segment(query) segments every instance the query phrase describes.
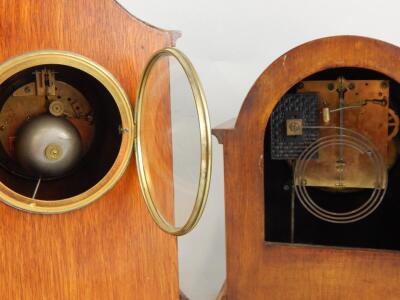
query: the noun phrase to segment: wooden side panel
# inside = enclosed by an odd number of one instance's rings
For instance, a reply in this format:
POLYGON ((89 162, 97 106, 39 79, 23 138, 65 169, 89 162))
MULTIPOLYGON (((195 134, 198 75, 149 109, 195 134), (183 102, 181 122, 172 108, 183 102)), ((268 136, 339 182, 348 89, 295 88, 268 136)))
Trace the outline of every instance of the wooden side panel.
POLYGON ((367 38, 348 36, 342 36, 317 40, 303 45, 288 52, 274 62, 259 78, 249 92, 233 129, 219 130, 214 131, 224 142, 224 159, 227 251, 227 295, 229 300, 236 299, 397 299, 400 294, 400 256, 399 252, 297 246, 268 244, 264 241, 264 201, 268 201, 268 195, 264 195, 264 168, 263 163, 265 130, 270 114, 281 97, 296 83, 314 73, 325 69, 337 67, 358 67, 376 70, 400 82, 400 69, 398 63, 400 55, 400 49, 387 43, 367 38))
MULTIPOLYGON (((178 299, 178 285, 176 239, 160 231, 153 223, 142 200, 135 168, 135 162, 133 158, 126 172, 114 188, 105 196, 89 206, 74 212, 59 215, 43 216, 21 212, 0 203, 0 294, 5 299, 178 299)), ((0 62, 28 51, 43 49, 57 49, 75 52, 86 56, 108 69, 120 82, 128 94, 133 105, 140 75, 147 60, 154 51, 173 43, 173 33, 159 30, 134 19, 113 0, 62 0, 58 1, 44 0, 0 0, 0 62)), ((159 122, 169 126, 169 116, 159 122)))

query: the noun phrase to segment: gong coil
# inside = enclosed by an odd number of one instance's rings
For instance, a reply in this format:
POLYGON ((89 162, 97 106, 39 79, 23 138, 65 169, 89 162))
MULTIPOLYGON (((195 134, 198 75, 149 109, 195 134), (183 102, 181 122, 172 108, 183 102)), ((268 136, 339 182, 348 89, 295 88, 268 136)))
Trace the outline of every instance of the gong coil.
POLYGON ((376 149, 374 145, 365 137, 352 130, 338 127, 331 127, 315 126, 308 128, 331 129, 336 129, 340 130, 341 134, 336 134, 330 135, 320 138, 311 144, 301 153, 296 162, 294 170, 294 190, 299 200, 306 209, 314 216, 322 220, 333 223, 350 223, 358 221, 366 217, 375 211, 382 201, 387 188, 387 173, 384 161, 381 155, 376 149), (360 152, 362 154, 366 154, 374 166, 375 174, 375 185, 369 198, 361 205, 357 208, 344 212, 337 212, 325 209, 316 203, 309 194, 307 188, 307 183, 305 176, 308 164, 315 158, 319 151, 329 147, 348 147, 360 152))

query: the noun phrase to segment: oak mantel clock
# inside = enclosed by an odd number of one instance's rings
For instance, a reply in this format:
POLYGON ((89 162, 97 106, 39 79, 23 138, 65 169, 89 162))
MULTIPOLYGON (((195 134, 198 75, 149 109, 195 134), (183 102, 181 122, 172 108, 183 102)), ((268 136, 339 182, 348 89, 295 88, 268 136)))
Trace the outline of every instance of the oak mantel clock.
POLYGON ((338 36, 314 40, 291 50, 272 63, 261 75, 248 93, 237 119, 213 130, 224 148, 227 268, 225 292, 228 299, 396 299, 400 297, 400 239, 398 233, 400 222, 400 158, 399 120, 400 106, 400 48, 378 40, 355 36, 338 36))
POLYGON ((6 0, 0 2, 0 287, 0 295, 6 299, 177 299, 179 295, 177 264, 176 236, 189 232, 199 220, 207 197, 211 170, 211 134, 204 94, 195 70, 186 56, 174 47, 177 32, 161 30, 139 21, 112 0, 83 1, 79 0, 64 1, 6 0), (181 93, 180 84, 173 84, 172 67, 180 73, 179 80, 185 80, 193 102, 186 98, 186 104, 193 107, 197 132, 198 160, 195 168, 197 177, 192 195, 194 206, 186 222, 178 226, 174 221, 174 200, 177 196, 176 173, 179 145, 175 138, 174 123, 178 114, 172 98, 181 93))

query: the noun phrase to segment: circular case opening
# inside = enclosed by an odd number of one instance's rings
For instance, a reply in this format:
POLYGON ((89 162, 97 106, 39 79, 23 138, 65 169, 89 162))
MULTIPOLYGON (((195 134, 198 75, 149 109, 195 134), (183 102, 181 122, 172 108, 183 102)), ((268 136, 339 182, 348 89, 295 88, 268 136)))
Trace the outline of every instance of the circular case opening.
POLYGON ((0 66, 0 176, 0 199, 17 208, 33 212, 48 213, 61 213, 82 207, 97 199, 110 189, 121 176, 129 161, 132 149, 133 137, 132 131, 133 123, 129 100, 117 80, 106 70, 94 62, 73 53, 58 51, 40 51, 26 54, 10 60, 0 66))

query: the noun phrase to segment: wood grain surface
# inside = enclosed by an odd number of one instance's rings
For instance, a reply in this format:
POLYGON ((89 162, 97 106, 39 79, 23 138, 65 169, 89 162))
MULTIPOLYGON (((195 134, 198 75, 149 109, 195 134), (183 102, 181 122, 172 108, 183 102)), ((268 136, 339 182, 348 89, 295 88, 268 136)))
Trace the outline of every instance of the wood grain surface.
MULTIPOLYGON (((224 148, 227 269, 227 277, 226 286, 228 299, 400 299, 400 253, 393 251, 385 251, 277 244, 266 243, 264 231, 265 218, 264 201, 268 201, 268 194, 264 195, 264 168, 263 163, 265 130, 271 113, 278 101, 293 85, 312 74, 326 69, 340 67, 355 67, 371 69, 382 73, 400 83, 400 49, 387 43, 373 39, 353 36, 340 36, 320 39, 302 45, 281 56, 264 71, 252 87, 244 102, 235 125, 213 130, 224 148)), ((274 170, 265 170, 273 174, 274 170)))
MULTIPOLYGON (((0 296, 4 299, 178 299, 178 284, 176 239, 167 235, 157 228, 151 219, 142 200, 135 167, 136 160, 132 159, 128 169, 115 187, 102 198, 85 208, 66 214, 46 216, 20 212, 0 202, 0 296)), ((174 43, 175 33, 157 29, 136 19, 112 0, 58 0, 0 0, 0 62, 28 51, 44 49, 57 49, 71 51, 88 57, 108 69, 119 81, 127 92, 133 105, 140 75, 147 60, 154 51, 174 43)), ((168 126, 168 115, 159 122, 168 126)))

